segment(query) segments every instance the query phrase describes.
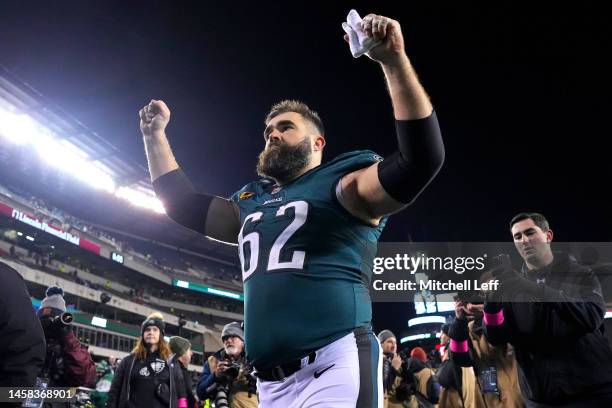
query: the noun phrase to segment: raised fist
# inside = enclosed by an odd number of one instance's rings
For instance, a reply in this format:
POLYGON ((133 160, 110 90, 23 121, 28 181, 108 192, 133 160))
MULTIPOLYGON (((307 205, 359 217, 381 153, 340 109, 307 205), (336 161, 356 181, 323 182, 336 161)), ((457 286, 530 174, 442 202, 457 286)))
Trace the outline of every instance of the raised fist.
POLYGON ((170 119, 170 111, 166 104, 160 100, 151 100, 148 105, 144 106, 139 112, 140 120, 140 128, 143 136, 148 137, 155 136, 163 133, 170 119))

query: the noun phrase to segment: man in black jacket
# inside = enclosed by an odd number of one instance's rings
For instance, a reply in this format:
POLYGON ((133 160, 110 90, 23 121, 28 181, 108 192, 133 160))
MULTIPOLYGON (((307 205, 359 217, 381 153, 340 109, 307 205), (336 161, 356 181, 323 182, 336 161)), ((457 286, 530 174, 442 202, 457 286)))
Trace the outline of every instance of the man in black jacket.
MULTIPOLYGON (((405 380, 402 385, 402 365, 403 361, 401 357, 397 352, 397 341, 395 335, 389 330, 382 330, 377 336, 381 345, 383 356, 382 368, 383 376, 384 400, 384 407, 389 408, 402 407, 404 400, 414 393, 414 389, 408 390, 411 392, 404 392, 402 396, 402 389, 406 389, 405 380), (398 387, 400 390, 400 394, 398 397, 398 387)), ((414 381, 410 378, 410 386, 414 381)))
POLYGON ((500 280, 500 290, 490 292, 484 307, 485 334, 492 345, 511 343, 514 347, 519 368, 519 380, 527 407, 542 407, 561 406, 565 407, 612 406, 612 350, 604 335, 603 319, 606 310, 599 281, 589 268, 578 264, 572 256, 552 252, 550 245, 553 238, 553 233, 543 215, 535 213, 520 213, 512 219, 510 226, 516 248, 525 262, 522 273, 518 273, 505 264, 492 270, 494 277, 500 280))
POLYGON ((0 262, 0 274, 2 281, 0 288, 0 309, 2 313, 0 317, 0 387, 31 387, 35 385, 37 375, 42 368, 45 360, 46 347, 43 331, 34 311, 28 291, 22 278, 17 271, 4 263, 0 262))

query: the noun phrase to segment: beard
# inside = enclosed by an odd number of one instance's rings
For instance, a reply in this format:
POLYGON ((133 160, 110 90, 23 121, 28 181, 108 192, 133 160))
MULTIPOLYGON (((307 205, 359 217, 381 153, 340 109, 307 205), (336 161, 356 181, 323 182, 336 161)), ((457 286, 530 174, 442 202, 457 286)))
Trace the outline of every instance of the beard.
POLYGON ((260 153, 257 168, 257 174, 263 177, 271 178, 281 185, 297 177, 310 162, 312 154, 311 146, 309 137, 305 137, 301 142, 293 146, 282 143, 272 144, 260 153))
POLYGON ((235 356, 239 354, 239 349, 237 346, 231 345, 230 346, 226 346, 225 349, 226 354, 230 356, 235 356))

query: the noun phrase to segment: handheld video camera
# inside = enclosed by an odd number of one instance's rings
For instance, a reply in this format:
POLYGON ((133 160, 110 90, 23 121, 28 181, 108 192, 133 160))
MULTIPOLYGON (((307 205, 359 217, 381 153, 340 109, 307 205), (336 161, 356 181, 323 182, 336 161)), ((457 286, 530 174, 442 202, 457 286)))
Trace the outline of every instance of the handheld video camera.
POLYGON ((41 318, 41 324, 45 333, 50 334, 58 331, 67 326, 71 325, 74 319, 74 315, 68 312, 63 313, 58 315, 52 315, 41 318))

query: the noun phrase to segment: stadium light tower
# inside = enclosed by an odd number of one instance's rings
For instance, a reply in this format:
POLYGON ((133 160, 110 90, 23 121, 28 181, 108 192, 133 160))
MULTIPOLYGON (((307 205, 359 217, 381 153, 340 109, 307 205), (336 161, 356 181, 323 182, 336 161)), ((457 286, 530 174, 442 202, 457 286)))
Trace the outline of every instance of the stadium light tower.
MULTIPOLYGON (((148 181, 148 173, 138 165, 121 158, 117 148, 45 98, 0 65, 0 138, 9 143, 28 147, 48 165, 59 169, 86 184, 125 200, 138 207, 144 208, 160 213, 164 212, 162 204, 156 197, 148 181), (120 185, 122 180, 128 180, 129 185, 120 185)), ((4 148, 0 142, 0 149, 4 148)))

